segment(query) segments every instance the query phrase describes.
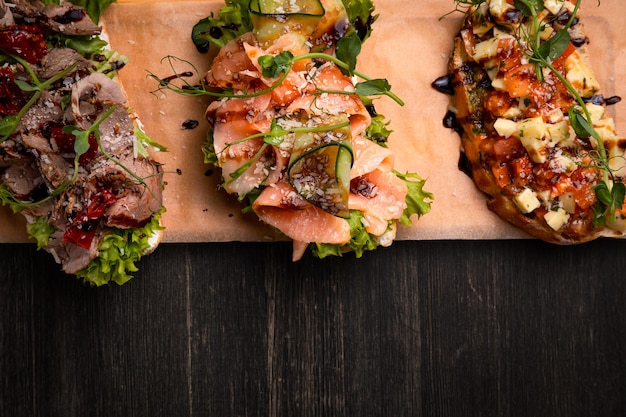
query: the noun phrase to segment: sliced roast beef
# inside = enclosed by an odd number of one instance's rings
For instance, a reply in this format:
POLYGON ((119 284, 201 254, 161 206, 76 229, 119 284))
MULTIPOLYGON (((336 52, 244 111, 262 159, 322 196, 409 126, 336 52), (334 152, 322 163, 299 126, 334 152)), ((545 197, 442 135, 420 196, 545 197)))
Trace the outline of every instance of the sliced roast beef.
POLYGON ((22 143, 28 148, 37 152, 38 155, 46 153, 50 153, 54 151, 53 150, 49 140, 42 135, 39 131, 35 131, 33 130, 21 136, 22 143))
POLYGON ((0 27, 4 27, 13 25, 15 24, 15 20, 14 19, 13 14, 10 9, 3 0, 0 0, 0 27))
POLYGON ((92 102, 109 102, 121 104, 125 103, 126 99, 118 83, 117 83, 104 74, 96 72, 78 81, 75 85, 72 91, 72 107, 75 114, 80 114, 77 106, 81 100, 85 100, 92 102))
POLYGON ((117 201, 105 212, 105 224, 108 226, 122 228, 133 228, 140 227, 149 222, 153 214, 159 211, 162 204, 162 196, 161 177, 154 165, 149 161, 142 158, 134 160, 129 158, 120 162, 133 171, 138 176, 142 179, 145 184, 139 184, 136 179, 132 178, 126 173, 127 181, 135 185, 125 187, 124 191, 119 195, 117 201))
POLYGON ((94 23, 83 8, 79 7, 67 2, 59 4, 51 4, 44 7, 42 12, 48 19, 42 22, 52 30, 56 32, 72 35, 94 36, 101 34, 101 27, 94 23))
POLYGON ((5 170, 2 176, 2 181, 14 195, 18 198, 24 199, 31 195, 31 193, 41 185, 43 181, 36 164, 33 159, 23 158, 17 161, 16 161, 5 170))
POLYGON ((54 209, 55 204, 54 200, 48 200, 43 203, 27 207, 23 209, 21 213, 28 221, 32 221, 37 218, 42 216, 49 217, 54 209))
POLYGON ((73 165, 60 155, 53 153, 48 154, 44 154, 37 160, 39 167, 41 173, 49 185, 51 189, 56 189, 71 179, 74 171, 73 165))
POLYGON ((13 0, 8 2, 8 4, 11 8, 13 13, 18 20, 23 20, 27 23, 31 23, 35 21, 45 6, 41 1, 37 0, 13 0))
POLYGON ((51 222, 57 230, 52 234, 47 246, 46 250, 52 254, 57 262, 61 264, 64 271, 69 274, 74 274, 86 267, 98 254, 98 246, 103 234, 101 230, 97 231, 96 235, 87 249, 69 242, 65 241, 64 237, 68 228, 64 219, 51 222))
POLYGON ((52 48, 41 61, 41 67, 38 76, 41 79, 50 79, 75 64, 77 65, 73 71, 83 72, 88 68, 93 66, 91 63, 75 50, 70 48, 52 48))
POLYGON ((25 131, 34 130, 38 130, 46 123, 52 121, 60 121, 63 116, 63 111, 61 102, 62 98, 61 93, 55 90, 52 91, 44 90, 41 95, 37 103, 30 108, 22 118, 18 127, 18 130, 25 131))
POLYGON ((105 111, 104 105, 119 104, 123 104, 127 101, 119 85, 104 74, 95 72, 78 81, 72 88, 71 103, 71 111, 77 126, 85 129, 89 127, 95 118, 97 118, 97 113, 105 111))

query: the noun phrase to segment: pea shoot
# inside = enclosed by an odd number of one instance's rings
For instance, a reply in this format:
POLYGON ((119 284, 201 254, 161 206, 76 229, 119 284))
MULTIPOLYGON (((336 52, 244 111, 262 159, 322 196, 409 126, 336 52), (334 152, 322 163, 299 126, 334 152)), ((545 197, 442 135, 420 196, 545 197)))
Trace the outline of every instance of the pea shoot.
MULTIPOLYGON (((349 94, 354 94, 364 97, 370 96, 385 95, 400 105, 404 106, 404 101, 392 92, 389 82, 385 79, 375 79, 355 70, 356 59, 350 57, 355 57, 360 50, 360 44, 353 36, 351 40, 345 41, 342 48, 338 48, 337 55, 342 56, 349 61, 348 63, 336 56, 324 53, 312 52, 296 56, 287 50, 276 55, 265 55, 258 58, 258 63, 261 68, 264 77, 275 80, 266 88, 253 92, 244 91, 236 93, 230 90, 214 91, 209 88, 200 77, 200 84, 192 85, 182 76, 173 76, 184 84, 180 87, 173 84, 169 78, 161 78, 150 72, 149 76, 158 82, 158 88, 153 93, 166 89, 184 96, 208 96, 216 98, 253 98, 269 93, 279 87, 291 71, 295 63, 308 60, 329 61, 334 63, 345 73, 351 76, 356 76, 364 81, 356 83, 354 92, 340 91, 320 91, 320 93, 349 94)), ((199 73, 195 66, 188 61, 172 56, 166 56, 161 60, 167 60, 168 64, 175 74, 182 74, 175 70, 175 63, 181 63, 191 66, 193 75, 199 73)))

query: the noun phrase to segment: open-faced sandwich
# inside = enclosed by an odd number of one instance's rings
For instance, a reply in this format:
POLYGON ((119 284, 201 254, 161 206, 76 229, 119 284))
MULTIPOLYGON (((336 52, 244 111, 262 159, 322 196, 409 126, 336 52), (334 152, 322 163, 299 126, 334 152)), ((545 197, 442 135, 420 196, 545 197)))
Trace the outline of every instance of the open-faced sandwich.
POLYGON ((274 1, 262 0, 227 1, 216 16, 212 15, 199 21, 193 29, 192 38, 200 50, 209 50, 211 43, 219 48, 208 72, 197 86, 185 85, 177 89, 169 79, 158 79, 162 88, 175 89, 184 95, 206 94, 216 97, 205 112, 211 129, 204 151, 207 162, 220 168, 225 191, 236 196, 264 222, 294 241, 293 259, 298 261, 311 245, 314 255, 321 258, 351 251, 359 258, 364 251, 391 244, 395 238, 397 221, 410 225, 412 214, 422 215, 430 209, 430 194, 422 190, 424 180, 416 174, 403 174, 394 170, 394 153, 385 145, 390 132, 383 116, 375 113, 373 96, 385 95, 402 105, 402 101, 391 92, 387 80, 369 78, 355 69, 362 42, 370 35, 371 25, 376 19, 371 1, 311 0, 274 1))
POLYGON ((36 240, 39 247, 51 253, 64 271, 92 285, 101 285, 113 281, 119 284, 126 282, 137 269, 135 263, 143 255, 155 249, 161 238, 162 189, 163 184, 160 166, 148 155, 148 147, 159 147, 147 137, 127 105, 125 94, 115 78, 116 71, 124 66, 126 58, 109 49, 98 24, 99 14, 110 1, 88 1, 85 8, 66 2, 28 0, 0 1, 0 154, 0 201, 25 217, 29 236, 36 240))
POLYGON ((434 86, 452 95, 450 111, 445 120, 449 127, 457 129, 462 139, 463 164, 479 189, 488 196, 488 207, 502 218, 532 235, 549 242, 572 245, 602 236, 621 236, 626 230, 626 208, 624 204, 626 165, 626 140, 617 134, 614 121, 607 110, 607 105, 618 103, 619 97, 605 97, 591 68, 588 49, 589 39, 585 34, 580 11, 581 0, 456 0, 457 8, 465 13, 462 27, 455 39, 448 75, 435 81, 434 86))

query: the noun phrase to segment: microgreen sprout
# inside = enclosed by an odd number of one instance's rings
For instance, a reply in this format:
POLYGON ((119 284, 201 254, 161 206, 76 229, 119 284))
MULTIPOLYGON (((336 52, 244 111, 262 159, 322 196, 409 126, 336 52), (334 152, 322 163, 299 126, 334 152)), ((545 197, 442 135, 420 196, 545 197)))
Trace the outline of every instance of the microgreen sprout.
MULTIPOLYGON (((404 105, 403 101, 391 91, 391 85, 384 79, 373 79, 351 67, 351 65, 332 55, 313 52, 301 55, 295 56, 288 50, 275 55, 266 55, 259 57, 258 61, 264 77, 274 80, 272 84, 266 88, 252 92, 245 91, 235 93, 231 91, 213 91, 200 79, 200 84, 192 85, 183 77, 173 77, 182 81, 182 86, 174 85, 169 78, 163 79, 150 72, 149 76, 157 81, 159 86, 153 93, 166 89, 184 96, 208 96, 216 98, 253 98, 269 93, 279 87, 287 77, 296 62, 307 60, 324 60, 334 62, 341 70, 364 80, 355 85, 355 92, 337 91, 331 93, 344 94, 356 94, 362 96, 386 95, 400 105, 404 105)), ((175 69, 174 63, 181 62, 191 66, 194 74, 198 74, 196 67, 188 61, 172 56, 168 56, 164 58, 176 74, 180 73, 175 69)))
MULTIPOLYGON (((275 56, 263 56, 259 58, 259 63, 262 67, 263 75, 269 78, 276 78, 277 74, 281 73, 286 74, 296 62, 304 60, 324 60, 332 62, 350 75, 356 76, 366 81, 355 84, 355 94, 363 96, 382 95, 386 95, 400 105, 404 105, 403 101, 391 91, 391 87, 386 79, 373 79, 351 67, 351 65, 332 55, 313 52, 300 55, 294 57, 290 52, 286 51, 280 53, 275 56)), ((332 91, 332 93, 347 94, 351 94, 350 92, 342 91, 332 91)))
POLYGON ((478 6, 487 0, 455 0, 455 9, 445 14, 439 18, 441 20, 450 15, 456 12, 467 13, 468 9, 473 7, 478 6))

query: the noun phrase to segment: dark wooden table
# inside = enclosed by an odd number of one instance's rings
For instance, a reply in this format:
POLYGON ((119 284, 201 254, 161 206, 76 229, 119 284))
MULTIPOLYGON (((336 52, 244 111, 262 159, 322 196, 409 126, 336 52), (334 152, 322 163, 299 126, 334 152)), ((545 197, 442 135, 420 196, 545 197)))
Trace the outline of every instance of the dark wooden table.
POLYGON ((300 263, 291 263, 289 243, 165 244, 141 263, 141 272, 124 287, 88 288, 60 273, 51 258, 30 245, 0 245, 0 375, 1 381, 0 416, 221 416, 517 416, 530 417, 626 416, 626 242, 599 241, 576 247, 557 247, 535 241, 466 242, 400 242, 357 260, 351 256, 320 261, 307 256, 300 263))

